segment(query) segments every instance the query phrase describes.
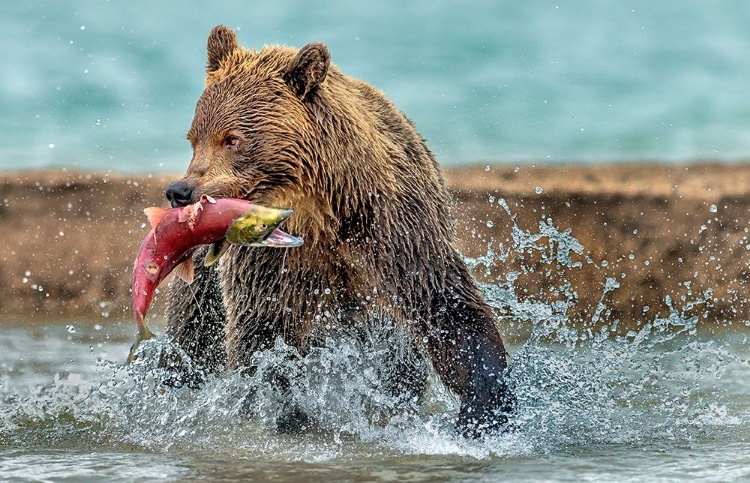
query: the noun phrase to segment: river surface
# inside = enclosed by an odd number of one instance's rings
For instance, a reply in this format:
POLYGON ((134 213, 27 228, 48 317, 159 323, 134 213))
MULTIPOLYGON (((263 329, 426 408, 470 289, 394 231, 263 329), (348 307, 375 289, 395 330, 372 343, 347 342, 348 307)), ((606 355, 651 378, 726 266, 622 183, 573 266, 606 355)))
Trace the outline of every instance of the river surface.
MULTIPOLYGON (((746 321, 711 320, 672 309, 667 317, 646 317, 626 328, 608 315, 604 301, 590 321, 570 321, 559 306, 515 298, 511 282, 482 285, 489 302, 511 308, 512 322, 502 322, 509 340, 511 383, 518 399, 518 410, 508 431, 469 442, 452 430, 459 403, 434 377, 422 403, 398 399, 382 390, 377 382, 386 376, 393 340, 388 322, 374 325, 366 341, 341 335, 327 338, 322 346, 303 357, 279 341, 274 348, 256 355, 259 367, 253 376, 234 372, 209 377, 199 388, 166 386, 171 370, 156 368, 159 353, 178 350, 164 337, 144 343, 136 364, 123 366, 134 331, 133 321, 104 319, 97 323, 69 321, 6 325, 0 333, 0 480, 7 481, 279 480, 284 481, 734 481, 750 478, 750 353, 746 321), (275 431, 280 397, 267 382, 279 372, 296 380, 287 395, 314 420, 314 428, 296 436, 275 431)), ((560 245, 579 251, 575 238, 558 232, 560 245)), ((552 263, 574 265, 563 249, 552 263)), ((603 293, 619 289, 611 278, 603 283, 603 293)), ((476 270, 483 260, 467 259, 476 270)), ((519 246, 534 242, 519 240, 519 246)))

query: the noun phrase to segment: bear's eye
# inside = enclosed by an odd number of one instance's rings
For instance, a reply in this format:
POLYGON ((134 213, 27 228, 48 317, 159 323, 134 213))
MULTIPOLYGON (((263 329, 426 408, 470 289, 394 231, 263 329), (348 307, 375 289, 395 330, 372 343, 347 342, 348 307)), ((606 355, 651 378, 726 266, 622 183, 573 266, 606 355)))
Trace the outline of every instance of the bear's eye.
POLYGON ((241 144, 241 140, 238 136, 232 135, 226 135, 222 141, 222 147, 233 150, 237 150, 241 144))

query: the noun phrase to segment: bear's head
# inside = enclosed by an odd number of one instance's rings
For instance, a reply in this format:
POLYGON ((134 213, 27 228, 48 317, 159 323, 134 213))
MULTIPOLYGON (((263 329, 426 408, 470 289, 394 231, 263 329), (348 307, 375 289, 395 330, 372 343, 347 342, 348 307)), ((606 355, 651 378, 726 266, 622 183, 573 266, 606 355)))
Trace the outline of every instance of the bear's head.
POLYGON ((169 185, 165 194, 174 207, 194 202, 202 195, 243 198, 270 206, 298 208, 316 203, 305 198, 312 197, 312 184, 320 184, 319 169, 323 147, 320 140, 325 129, 321 122, 325 109, 325 101, 318 92, 329 71, 330 55, 323 43, 311 43, 299 50, 278 46, 265 47, 260 51, 251 51, 238 45, 235 32, 223 26, 217 26, 210 33, 207 43, 208 56, 206 86, 197 104, 193 121, 187 136, 192 146, 193 156, 184 178, 169 185))
POLYGON ((409 119, 380 91, 366 83, 342 74, 332 62, 326 45, 315 42, 298 49, 281 46, 265 46, 259 51, 239 47, 235 32, 219 25, 209 34, 206 86, 197 104, 193 121, 187 136, 193 147, 193 157, 184 178, 169 185, 165 193, 173 206, 185 205, 199 199, 201 195, 242 198, 272 207, 294 209, 295 215, 285 225, 294 233, 305 238, 308 247, 317 240, 325 248, 337 241, 368 237, 365 227, 389 233, 410 229, 416 233, 415 223, 426 219, 431 231, 438 224, 445 233, 449 232, 448 197, 436 161, 409 119))

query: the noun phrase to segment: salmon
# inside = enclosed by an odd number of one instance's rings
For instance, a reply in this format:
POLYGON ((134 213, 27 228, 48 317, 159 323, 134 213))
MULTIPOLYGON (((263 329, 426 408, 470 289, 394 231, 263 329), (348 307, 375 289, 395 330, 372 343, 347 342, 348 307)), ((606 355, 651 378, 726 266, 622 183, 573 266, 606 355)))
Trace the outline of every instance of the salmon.
POLYGON ((292 210, 265 207, 245 200, 230 198, 214 199, 204 194, 197 203, 182 207, 168 209, 153 207, 144 209, 152 228, 143 241, 135 261, 131 284, 133 308, 138 331, 135 342, 128 355, 128 363, 132 362, 140 341, 152 338, 153 334, 145 323, 145 317, 158 285, 173 271, 189 284, 194 276, 192 254, 199 245, 212 244, 204 263, 211 266, 223 255, 230 243, 245 246, 274 247, 294 247, 303 244, 302 239, 283 232, 277 227, 292 215, 292 210))

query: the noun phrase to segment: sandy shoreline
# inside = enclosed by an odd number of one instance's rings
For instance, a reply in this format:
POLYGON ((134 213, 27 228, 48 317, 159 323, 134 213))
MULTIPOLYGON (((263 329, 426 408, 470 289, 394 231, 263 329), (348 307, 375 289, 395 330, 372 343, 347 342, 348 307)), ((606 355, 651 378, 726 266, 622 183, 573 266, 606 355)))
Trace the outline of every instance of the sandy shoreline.
MULTIPOLYGON (((455 215, 458 247, 471 258, 514 247, 511 215, 496 201, 504 198, 520 233, 538 234, 542 220, 552 219, 551 237, 566 230, 584 246, 584 256, 572 255, 571 262, 582 262, 578 269, 544 261, 545 252, 529 249, 524 254, 511 249, 503 262, 477 271, 477 277, 485 281, 506 280, 507 273, 520 272, 513 286, 519 299, 533 301, 575 300, 566 312, 583 323, 596 313, 607 278, 614 278, 621 286, 603 299, 612 317, 628 322, 668 314, 667 295, 677 311, 707 295, 709 301, 687 310, 709 321, 731 320, 737 323, 750 319, 747 297, 750 280, 750 188, 750 163, 680 165, 633 164, 539 167, 479 167, 445 170, 446 180, 456 199, 455 215), (578 294, 572 299, 563 292, 578 294)), ((0 249, 0 295, 1 319, 8 321, 113 319, 130 320, 129 281, 133 258, 146 232, 143 207, 166 204, 162 194, 163 186, 180 175, 148 176, 49 171, 0 174, 0 249)), ((549 247, 549 238, 542 238, 536 245, 549 247)), ((163 312, 157 299, 156 317, 163 312)))

